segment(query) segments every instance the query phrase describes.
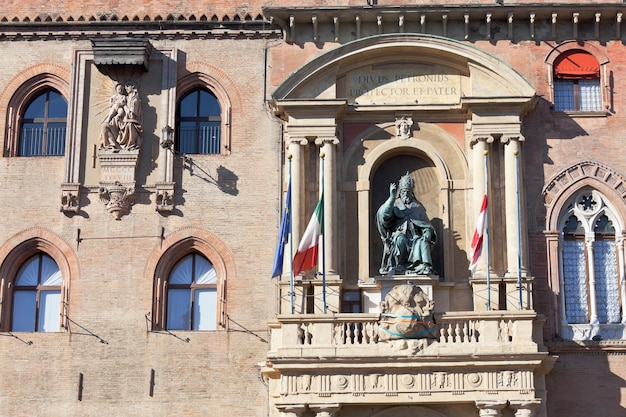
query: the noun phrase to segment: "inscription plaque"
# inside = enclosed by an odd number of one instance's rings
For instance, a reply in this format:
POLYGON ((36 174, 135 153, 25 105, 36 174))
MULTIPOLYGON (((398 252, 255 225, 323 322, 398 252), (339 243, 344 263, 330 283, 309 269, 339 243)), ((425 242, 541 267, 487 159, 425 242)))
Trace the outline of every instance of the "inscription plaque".
POLYGON ((398 65, 393 68, 380 68, 364 67, 347 74, 347 96, 349 104, 358 105, 417 105, 440 104, 459 104, 461 95, 461 76, 458 70, 438 65, 415 64, 411 65, 398 65))

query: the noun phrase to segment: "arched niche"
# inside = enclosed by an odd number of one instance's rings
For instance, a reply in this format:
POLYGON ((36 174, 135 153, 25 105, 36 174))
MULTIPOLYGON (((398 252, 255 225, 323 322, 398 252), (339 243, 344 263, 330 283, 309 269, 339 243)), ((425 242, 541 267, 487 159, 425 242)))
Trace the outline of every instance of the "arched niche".
MULTIPOLYGON (((430 220, 437 232, 438 242, 433 249, 433 260, 436 271, 441 275, 448 273, 452 274, 455 269, 456 242, 452 235, 463 228, 466 214, 466 191, 469 173, 467 160, 461 148, 452 136, 436 125, 421 122, 409 139, 398 139, 393 136, 395 126, 391 124, 382 124, 367 130, 346 150, 341 172, 342 189, 347 190, 345 194, 346 206, 355 211, 358 216, 346 216, 347 237, 346 250, 359 246, 359 278, 364 279, 378 275, 382 253, 382 243, 375 222, 376 211, 389 195, 389 186, 391 182, 397 183, 402 175, 409 171, 415 181, 414 194, 423 205, 430 220)), ((353 262, 358 258, 352 257, 345 262, 353 262)))

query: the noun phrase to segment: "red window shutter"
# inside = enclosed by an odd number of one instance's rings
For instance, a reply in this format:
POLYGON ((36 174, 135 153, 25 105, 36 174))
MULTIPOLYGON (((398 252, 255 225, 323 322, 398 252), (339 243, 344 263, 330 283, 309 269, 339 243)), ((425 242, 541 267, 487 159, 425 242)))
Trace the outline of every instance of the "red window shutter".
POLYGON ((586 52, 579 50, 570 50, 561 54, 554 62, 554 72, 555 78, 568 79, 581 79, 600 78, 600 66, 596 58, 592 55, 586 52))

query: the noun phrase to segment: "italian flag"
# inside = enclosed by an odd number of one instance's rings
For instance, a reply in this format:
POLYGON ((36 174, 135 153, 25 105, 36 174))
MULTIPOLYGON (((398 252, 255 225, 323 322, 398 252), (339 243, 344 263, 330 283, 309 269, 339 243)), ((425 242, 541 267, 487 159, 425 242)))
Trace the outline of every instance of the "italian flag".
POLYGON ((321 197, 302 237, 293 260, 293 273, 295 277, 303 271, 307 271, 316 267, 318 259, 320 237, 323 233, 323 215, 324 199, 322 193, 321 197))
POLYGON ((483 197, 479 215, 476 227, 471 244, 470 251, 470 261, 469 270, 474 272, 482 252, 483 240, 484 230, 485 232, 487 210, 488 204, 488 199, 486 193, 483 197))

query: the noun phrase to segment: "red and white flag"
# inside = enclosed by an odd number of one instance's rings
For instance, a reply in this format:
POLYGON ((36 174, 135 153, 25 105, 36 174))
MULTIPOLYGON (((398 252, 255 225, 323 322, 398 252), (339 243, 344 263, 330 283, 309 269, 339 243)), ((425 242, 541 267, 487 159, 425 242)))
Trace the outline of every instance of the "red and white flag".
POLYGON ((483 197, 479 215, 478 218, 476 227, 471 244, 470 251, 470 261, 469 270, 474 272, 481 255, 482 251, 483 243, 483 238, 485 230, 487 213, 488 201, 486 193, 483 197))
POLYGON ((316 267, 318 259, 320 237, 323 233, 323 192, 321 197, 302 237, 293 260, 293 275, 297 276, 300 272, 309 270, 316 267))

